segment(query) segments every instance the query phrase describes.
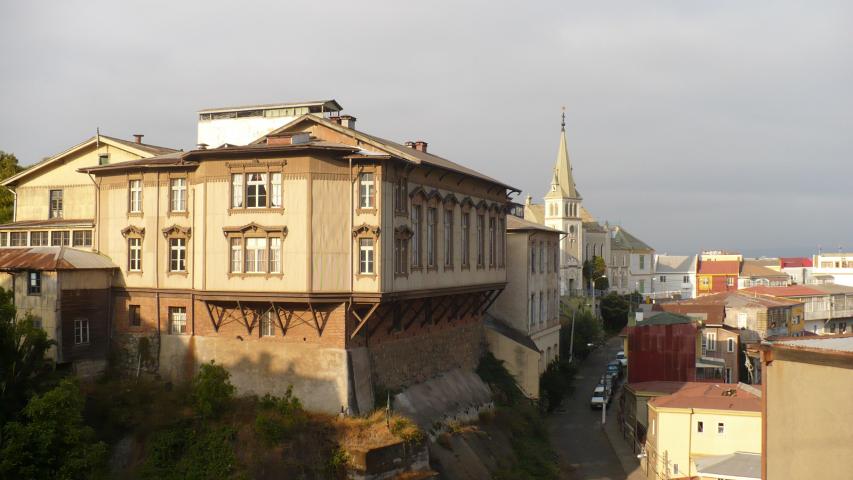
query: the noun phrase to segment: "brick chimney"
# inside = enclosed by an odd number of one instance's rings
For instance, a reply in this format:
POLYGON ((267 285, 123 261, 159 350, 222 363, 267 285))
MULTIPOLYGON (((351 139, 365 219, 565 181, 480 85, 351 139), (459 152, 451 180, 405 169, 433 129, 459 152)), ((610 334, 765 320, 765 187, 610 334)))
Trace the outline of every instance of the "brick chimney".
POLYGON ((343 115, 341 116, 340 117, 340 123, 343 127, 355 130, 356 117, 349 115, 343 115))
POLYGON ((427 142, 420 140, 415 141, 409 141, 405 142, 406 146, 425 153, 427 152, 427 142))
POLYGON ((135 143, 138 144, 142 144, 142 138, 145 136, 142 134, 133 134, 133 137, 135 137, 135 143))
POLYGON ((328 120, 339 125, 342 125, 342 117, 340 116, 331 116, 327 118, 329 119, 328 120))

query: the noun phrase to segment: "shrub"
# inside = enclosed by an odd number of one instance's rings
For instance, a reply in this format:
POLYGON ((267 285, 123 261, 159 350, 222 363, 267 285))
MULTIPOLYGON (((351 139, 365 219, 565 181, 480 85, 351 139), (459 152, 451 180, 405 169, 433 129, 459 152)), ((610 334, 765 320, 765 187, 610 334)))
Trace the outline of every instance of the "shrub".
POLYGON ((229 478, 236 468, 236 459, 233 449, 233 442, 237 432, 231 427, 225 426, 209 427, 199 426, 189 422, 182 422, 167 429, 159 431, 148 440, 147 458, 142 470, 142 479, 186 480, 223 479, 229 478))
POLYGON ((277 397, 267 394, 259 401, 259 412, 256 416, 254 425, 255 431, 267 445, 275 445, 291 437, 306 425, 308 418, 298 398, 292 395, 292 386, 290 386, 283 397, 277 397))
POLYGON ((222 412, 231 400, 235 392, 235 387, 229 382, 230 374, 226 369, 212 360, 209 364, 202 364, 192 383, 192 395, 195 408, 198 414, 205 418, 211 418, 222 412))

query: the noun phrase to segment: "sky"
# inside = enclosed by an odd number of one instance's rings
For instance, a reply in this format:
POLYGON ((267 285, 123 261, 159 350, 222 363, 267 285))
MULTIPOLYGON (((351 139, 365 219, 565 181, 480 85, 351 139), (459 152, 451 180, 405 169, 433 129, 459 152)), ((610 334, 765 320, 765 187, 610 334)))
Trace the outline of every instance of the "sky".
POLYGON ((431 151, 522 189, 518 202, 529 194, 540 203, 549 186, 559 140, 561 107, 566 106, 566 129, 575 180, 587 209, 602 222, 618 223, 663 253, 695 253, 702 249, 731 249, 750 255, 809 255, 818 251, 853 250, 853 3, 848 1, 544 1, 316 2, 258 1, 48 1, 0 2, 0 150, 15 153, 23 165, 57 153, 93 135, 96 130, 125 139, 142 132, 147 143, 189 149, 196 144, 196 111, 210 107, 334 98, 357 120, 358 129, 397 141, 423 139, 431 151))

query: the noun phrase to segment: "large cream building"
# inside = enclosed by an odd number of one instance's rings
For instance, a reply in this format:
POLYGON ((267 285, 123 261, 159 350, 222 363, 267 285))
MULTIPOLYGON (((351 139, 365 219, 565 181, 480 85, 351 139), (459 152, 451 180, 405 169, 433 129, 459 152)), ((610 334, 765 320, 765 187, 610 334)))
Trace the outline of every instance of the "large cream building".
POLYGON ((120 269, 112 290, 112 336, 124 363, 136 367, 142 342, 154 353, 142 366, 176 381, 191 376, 200 362, 214 360, 228 368, 239 391, 283 393, 288 386, 311 408, 332 412, 371 410, 374 386, 394 391, 450 370, 475 368, 483 341, 482 315, 506 286, 506 211, 510 186, 428 152, 426 142, 395 143, 356 130, 354 117, 307 113, 245 145, 230 144, 80 169, 93 177, 97 195, 93 248, 111 258, 120 269))

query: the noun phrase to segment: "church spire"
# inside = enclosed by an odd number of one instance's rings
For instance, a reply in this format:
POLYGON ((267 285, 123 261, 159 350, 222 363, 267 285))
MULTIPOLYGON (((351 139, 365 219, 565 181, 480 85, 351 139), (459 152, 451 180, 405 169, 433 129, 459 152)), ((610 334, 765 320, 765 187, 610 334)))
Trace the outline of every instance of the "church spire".
POLYGON ((567 143, 565 131, 565 107, 563 107, 559 148, 556 163, 554 169, 554 179, 548 197, 575 198, 579 198, 572 175, 572 171, 568 153, 567 143), (557 189, 553 188, 555 182, 557 189))

